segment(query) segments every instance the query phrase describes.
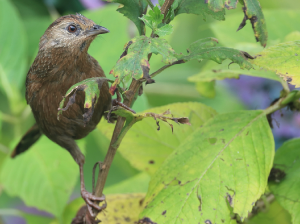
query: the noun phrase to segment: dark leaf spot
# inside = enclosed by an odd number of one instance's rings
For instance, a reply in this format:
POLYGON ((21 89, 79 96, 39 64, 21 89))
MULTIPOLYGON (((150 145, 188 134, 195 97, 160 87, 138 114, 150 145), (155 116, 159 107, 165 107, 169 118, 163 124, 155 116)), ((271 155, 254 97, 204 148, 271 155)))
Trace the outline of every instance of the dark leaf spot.
POLYGON ((243 19, 237 30, 238 31, 245 27, 246 23, 246 22, 248 18, 246 15, 245 10, 244 11, 245 14, 243 19))
POLYGON ((158 224, 156 223, 155 223, 148 218, 146 217, 144 218, 138 221, 140 222, 137 223, 142 224, 158 224))
POLYGON ((150 164, 154 164, 155 163, 154 160, 150 160, 149 163, 150 164))
POLYGON ((162 215, 165 215, 167 211, 166 210, 162 212, 162 215))
POLYGON ((286 175, 286 174, 283 170, 276 168, 273 167, 271 170, 270 174, 268 178, 268 181, 273 181, 277 183, 279 183, 286 175))
POLYGON ((126 222, 130 222, 131 221, 130 217, 124 217, 124 219, 126 222))
POLYGON ((127 45, 124 51, 120 57, 121 58, 127 55, 128 50, 129 46, 134 42, 130 41, 127 43, 127 45))

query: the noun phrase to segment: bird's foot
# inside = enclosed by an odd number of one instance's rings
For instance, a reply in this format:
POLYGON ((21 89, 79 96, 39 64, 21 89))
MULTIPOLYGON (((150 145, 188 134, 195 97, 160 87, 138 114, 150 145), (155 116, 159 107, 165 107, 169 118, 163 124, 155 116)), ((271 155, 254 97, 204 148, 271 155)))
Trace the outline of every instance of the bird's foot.
POLYGON ((90 193, 84 189, 81 190, 81 195, 85 202, 86 202, 87 208, 91 216, 94 217, 100 212, 105 209, 107 205, 106 202, 101 206, 98 205, 98 203, 105 201, 105 196, 98 197, 90 193), (93 211, 94 208, 95 214, 93 211))

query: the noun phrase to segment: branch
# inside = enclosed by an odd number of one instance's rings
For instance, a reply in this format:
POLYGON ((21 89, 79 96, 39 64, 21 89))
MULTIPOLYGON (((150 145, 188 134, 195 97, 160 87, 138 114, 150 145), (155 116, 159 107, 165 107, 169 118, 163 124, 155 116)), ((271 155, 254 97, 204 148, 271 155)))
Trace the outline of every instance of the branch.
MULTIPOLYGON (((126 118, 122 117, 119 116, 117 120, 117 121, 113 134, 108 151, 104 160, 103 164, 99 173, 97 182, 95 190, 95 195, 98 196, 102 196, 105 184, 108 174, 111 165, 116 152, 119 146, 120 142, 119 140, 118 144, 115 144, 117 141, 125 122, 126 118)), ((124 102, 125 106, 131 107, 131 106, 135 99, 136 94, 138 91, 142 83, 141 81, 135 80, 133 79, 128 91, 126 91, 126 96, 124 102)))
MULTIPOLYGON (((300 91, 294 90, 295 91, 291 91, 287 96, 281 98, 275 103, 269 107, 264 110, 264 112, 266 115, 271 114, 278 110, 287 106, 289 106, 287 105, 296 101, 296 100, 300 98, 300 91)), ((299 108, 294 108, 297 110, 299 110, 299 108)))
POLYGON ((161 11, 163 15, 164 13, 164 20, 166 16, 169 10, 169 9, 173 3, 175 1, 173 0, 165 0, 165 1, 162 7, 161 6, 161 11))

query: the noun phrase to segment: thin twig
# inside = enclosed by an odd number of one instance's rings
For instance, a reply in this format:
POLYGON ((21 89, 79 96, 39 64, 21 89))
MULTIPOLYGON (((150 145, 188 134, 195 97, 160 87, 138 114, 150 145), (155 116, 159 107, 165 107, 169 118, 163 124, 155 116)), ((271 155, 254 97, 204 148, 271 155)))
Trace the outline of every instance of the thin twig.
MULTIPOLYGON (((181 64, 186 62, 182 60, 178 60, 178 61, 171 63, 173 64, 166 65, 162 67, 156 71, 151 74, 150 77, 152 78, 154 77, 166 69, 176 64, 181 64)), ((142 81, 145 81, 143 78, 142 81)))

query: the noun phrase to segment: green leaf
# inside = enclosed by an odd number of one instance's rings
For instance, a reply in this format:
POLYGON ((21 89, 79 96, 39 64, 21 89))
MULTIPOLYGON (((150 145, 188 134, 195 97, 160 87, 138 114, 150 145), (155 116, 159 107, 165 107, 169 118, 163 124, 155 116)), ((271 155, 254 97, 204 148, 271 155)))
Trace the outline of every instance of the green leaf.
POLYGON ((256 59, 252 61, 252 63, 262 68, 275 72, 279 75, 285 80, 286 80, 297 87, 300 87, 300 67, 299 63, 300 51, 300 40, 296 41, 293 41, 275 45, 264 50, 256 56, 256 59))
POLYGON ((214 98, 216 94, 215 87, 215 81, 201 82, 203 81, 197 81, 196 84, 196 88, 199 93, 203 96, 209 98, 214 98))
POLYGON ((208 4, 206 4, 204 0, 203 1, 195 0, 178 0, 178 6, 175 10, 175 15, 178 15, 182 13, 189 13, 203 16, 204 20, 206 19, 206 15, 210 15, 211 16, 215 19, 220 20, 225 20, 225 11, 223 8, 221 11, 217 12, 215 12, 209 8, 208 4))
POLYGON ((234 49, 222 47, 215 47, 218 42, 218 40, 214 38, 204 38, 206 39, 201 39, 193 43, 189 46, 188 51, 189 54, 185 56, 179 56, 178 59, 181 60, 188 61, 196 59, 199 61, 206 59, 214 61, 220 64, 224 61, 224 60, 229 59, 233 62, 239 64, 240 68, 243 69, 245 68, 249 70, 252 66, 250 62, 246 59, 248 58, 252 58, 245 52, 244 52, 234 49))
POLYGON ((60 103, 58 110, 57 119, 59 120, 60 116, 62 112, 67 110, 74 102, 75 104, 76 92, 79 91, 84 91, 85 93, 85 97, 84 108, 87 109, 83 115, 83 119, 85 124, 87 124, 90 120, 93 114, 94 110, 94 105, 97 104, 100 94, 100 90, 102 86, 105 81, 109 80, 103 77, 96 77, 94 78, 89 78, 82 81, 71 86, 67 92, 65 96, 63 96, 63 100, 60 103), (64 107, 67 97, 69 97, 68 102, 65 107, 64 107))
POLYGON ((162 24, 162 21, 164 17, 160 10, 156 5, 152 10, 149 11, 149 15, 142 15, 144 16, 140 18, 146 25, 152 29, 154 33, 161 37, 167 35, 171 34, 173 30, 172 26, 169 24, 162 24))
POLYGON ((289 214, 278 202, 279 201, 275 201, 270 204, 269 208, 266 209, 266 211, 261 212, 257 214, 251 219, 248 221, 246 221, 246 224, 268 224, 266 223, 275 224, 292 224, 291 220, 291 216, 289 214))
MULTIPOLYGON (((5 192, 12 196, 18 196, 24 201, 26 205, 35 207, 39 209, 44 210, 53 214, 57 217, 61 216, 64 208, 68 201, 74 187, 76 183, 79 172, 78 166, 68 152, 68 151, 60 147, 44 136, 28 150, 28 151, 14 159, 7 158, 1 170, 1 174, 0 178, 4 188, 5 192)), ((84 141, 78 142, 81 149, 83 148, 84 141)))
POLYGON ((17 94, 20 87, 24 85, 25 78, 26 74, 27 61, 26 56, 26 34, 22 23, 15 9, 12 5, 10 1, 6 0, 0 0, 0 28, 1 26, 0 35, 0 90, 6 94, 8 98, 13 98, 17 94))
POLYGON ((206 70, 188 78, 189 81, 197 83, 198 82, 207 82, 215 80, 223 80, 227 78, 232 78, 237 79, 242 75, 265 78, 277 81, 282 82, 282 79, 273 72, 269 71, 259 70, 254 70, 254 69, 246 71, 244 69, 243 71, 238 69, 222 69, 218 70, 206 70))
POLYGON ((267 43, 268 35, 265 19, 259 2, 258 0, 244 0, 244 6, 243 8, 245 16, 243 20, 238 29, 239 30, 243 28, 246 24, 246 20, 250 20, 254 33, 257 42, 260 42, 263 47, 265 47, 267 43))
POLYGON ((174 223, 178 222, 191 223, 232 223, 230 215, 231 210, 243 219, 247 217, 254 204, 266 190, 268 177, 273 163, 274 151, 274 139, 265 115, 263 111, 241 111, 218 115, 206 122, 185 140, 165 161, 152 178, 147 195, 145 199, 146 207, 139 217, 147 217, 157 223, 174 223))
POLYGON ((111 2, 120 3, 120 5, 118 9, 116 10, 118 11, 131 20, 136 26, 138 30, 140 35, 143 35, 145 32, 144 23, 138 18, 142 16, 148 5, 146 0, 106 0, 104 1, 111 2))
POLYGON ((113 185, 108 187, 104 189, 104 194, 106 195, 113 194, 117 194, 140 193, 146 193, 147 191, 150 180, 150 176, 145 172, 142 172, 132 177, 113 185))
POLYGON ((274 182, 270 182, 269 185, 270 189, 275 196, 277 200, 281 205, 284 208, 291 214, 292 218, 292 223, 300 223, 300 195, 299 191, 300 183, 299 178, 300 166, 300 162, 299 158, 300 154, 299 150, 300 142, 300 138, 296 138, 288 141, 283 144, 277 151, 275 155, 274 166, 285 172, 286 175, 284 179, 278 183, 274 182))
POLYGON ((224 9, 225 6, 229 11, 229 9, 233 9, 236 8, 238 0, 206 0, 205 2, 208 4, 209 8, 210 9, 215 12, 218 12, 224 9))
POLYGON ((295 41, 300 40, 300 33, 299 31, 295 31, 290 33, 285 37, 284 42, 295 41))
POLYGON ((156 5, 153 9, 148 11, 149 15, 145 15, 141 18, 144 22, 145 19, 150 25, 149 27, 152 29, 157 29, 158 25, 161 24, 164 17, 163 13, 162 15, 160 9, 156 5))
MULTIPOLYGON (((140 170, 153 174, 162 163, 184 139, 188 137, 194 130, 217 113, 211 108, 199 103, 176 103, 160 107, 154 108, 144 111, 145 112, 161 113, 169 109, 174 116, 183 116, 189 118, 191 125, 183 125, 177 126, 175 123, 173 134, 168 124, 164 122, 160 122, 160 130, 157 132, 157 126, 155 121, 151 119, 145 119, 141 122, 136 123, 128 132, 124 138, 118 150, 131 164, 134 167, 140 170)), ((113 131, 114 126, 106 123, 108 122, 101 122, 98 128, 102 133, 110 139, 113 131)))
POLYGON ((143 77, 147 79, 147 83, 153 82, 149 75, 150 66, 148 60, 148 54, 153 53, 162 55, 162 61, 166 64, 170 64, 173 62, 177 61, 174 50, 171 47, 166 40, 162 39, 155 38, 151 38, 144 36, 140 36, 129 41, 126 46, 124 54, 127 55, 120 58, 117 63, 110 72, 116 78, 115 84, 122 82, 125 88, 128 84, 132 78, 137 79, 143 78, 143 77))
POLYGON ((34 224, 42 223, 45 224, 50 224, 53 219, 54 218, 51 218, 43 216, 35 215, 28 213, 24 213, 24 215, 23 215, 27 223, 34 224))
POLYGON ((170 35, 173 31, 173 26, 169 24, 167 24, 159 28, 155 31, 155 35, 156 34, 161 37, 166 35, 170 35))

